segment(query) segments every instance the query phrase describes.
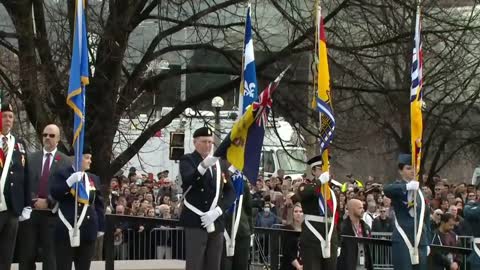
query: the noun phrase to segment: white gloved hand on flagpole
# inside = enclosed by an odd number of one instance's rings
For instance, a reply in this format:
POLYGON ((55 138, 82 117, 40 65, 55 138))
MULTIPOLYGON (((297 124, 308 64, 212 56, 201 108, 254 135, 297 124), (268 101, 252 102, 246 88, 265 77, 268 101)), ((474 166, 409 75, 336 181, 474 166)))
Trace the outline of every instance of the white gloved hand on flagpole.
POLYGON ((220 157, 211 156, 207 156, 200 164, 204 169, 208 168, 212 166, 216 163, 219 158, 220 157))
POLYGON ((419 182, 417 181, 411 180, 413 181, 408 182, 406 185, 406 190, 409 191, 415 191, 419 189, 419 182))
POLYGON ((322 173, 319 178, 320 181, 322 185, 328 183, 330 179, 329 173, 327 170, 326 172, 322 173))
POLYGON ((76 183, 81 181, 83 178, 84 172, 74 172, 66 181, 67 185, 70 187, 76 183))

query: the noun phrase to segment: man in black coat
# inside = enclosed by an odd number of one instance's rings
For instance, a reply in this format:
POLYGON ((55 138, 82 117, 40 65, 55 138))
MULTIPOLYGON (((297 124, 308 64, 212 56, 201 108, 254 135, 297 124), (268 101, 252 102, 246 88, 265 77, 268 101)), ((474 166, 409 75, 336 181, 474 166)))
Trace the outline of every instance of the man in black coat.
POLYGON ((212 131, 206 127, 195 130, 193 135, 195 151, 180 158, 179 168, 184 194, 184 206, 180 218, 180 222, 185 228, 185 235, 188 242, 186 246, 186 270, 219 270, 223 247, 224 220, 223 215, 233 203, 235 199, 235 192, 231 181, 227 181, 222 175, 218 158, 209 155, 211 154, 213 143, 212 131))
POLYGON ((380 215, 373 220, 372 228, 372 232, 390 233, 393 232, 393 223, 390 217, 388 217, 387 211, 389 211, 389 209, 381 205, 379 209, 380 215))
POLYGON ((33 211, 31 219, 20 223, 19 225, 16 248, 18 256, 19 270, 32 270, 36 269, 35 262, 39 248, 42 248, 42 257, 43 269, 55 270, 56 268, 53 236, 54 224, 54 219, 53 215, 48 215, 55 206, 55 202, 49 192, 53 174, 58 170, 64 168, 71 166, 71 160, 64 154, 57 150, 57 146, 60 139, 60 130, 58 126, 51 124, 44 128, 42 135, 43 149, 28 155, 28 173, 31 190, 33 211))
MULTIPOLYGON (((348 239, 342 239, 341 244, 341 250, 337 265, 337 270, 358 270, 362 269, 369 270, 373 270, 372 259, 368 245, 358 243, 348 239)), ((363 215, 363 203, 357 199, 351 199, 348 203, 348 215, 342 224, 341 231, 341 235, 344 235, 360 237, 370 237, 370 229, 366 223, 361 219, 363 215)))
POLYGON ((74 262, 76 270, 88 270, 94 253, 95 242, 98 237, 104 234, 105 219, 104 210, 104 203, 100 191, 100 181, 99 177, 93 174, 84 172, 90 169, 91 161, 91 149, 86 145, 83 152, 82 170, 77 172, 71 167, 58 171, 54 174, 51 186, 51 195, 58 203, 58 216, 55 229, 56 257, 57 270, 72 270, 72 262, 74 262), (70 235, 74 233, 75 205, 77 205, 77 212, 79 232, 77 232, 78 239, 70 235), (78 196, 74 196, 75 185, 78 185, 78 196))
POLYGON ((31 210, 31 198, 27 167, 25 146, 21 140, 15 138, 10 132, 13 126, 14 120, 14 115, 11 104, 1 104, 2 118, 2 128, 0 136, 1 149, 0 152, 0 166, 1 170, 0 177, 0 269, 10 269, 12 261, 19 221, 23 221, 30 218, 31 210))

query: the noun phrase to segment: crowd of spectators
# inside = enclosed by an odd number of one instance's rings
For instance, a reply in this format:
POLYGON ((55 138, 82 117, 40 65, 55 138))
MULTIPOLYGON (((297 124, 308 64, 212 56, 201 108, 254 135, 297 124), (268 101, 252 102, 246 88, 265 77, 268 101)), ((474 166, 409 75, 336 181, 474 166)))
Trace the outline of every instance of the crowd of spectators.
MULTIPOLYGON (((132 169, 127 177, 119 176, 112 179, 110 185, 110 194, 107 199, 107 213, 145 217, 155 217, 167 219, 176 219, 180 216, 182 191, 177 182, 170 180, 168 171, 159 172, 156 178, 151 174, 139 174, 132 169)), ((300 229, 298 225, 301 220, 301 206, 298 201, 296 193, 300 184, 311 181, 304 175, 293 179, 280 169, 275 175, 267 178, 259 177, 254 184, 249 184, 253 205, 253 223, 258 227, 282 227, 300 229)), ((431 239, 435 236, 440 237, 445 234, 440 230, 443 216, 444 223, 452 219, 452 229, 448 230, 448 234, 463 235, 470 235, 469 226, 463 221, 462 214, 463 206, 470 201, 477 201, 480 197, 480 190, 474 185, 449 181, 436 175, 428 183, 426 177, 422 190, 430 208, 431 222, 430 227, 431 239)), ((391 204, 391 200, 383 194, 383 183, 370 176, 365 181, 357 179, 350 174, 343 179, 338 179, 344 184, 332 185, 337 197, 340 222, 347 216, 346 205, 350 199, 358 199, 364 203, 363 219, 374 233, 391 233, 394 228, 394 214, 391 204)), ((116 246, 120 246, 122 238, 125 246, 125 231, 128 226, 119 226, 115 232, 116 246)), ((172 250, 163 248, 160 254, 163 259, 171 256, 172 250)), ((164 247, 178 240, 172 241, 172 236, 167 239, 159 240, 164 247)), ((137 228, 127 228, 138 233, 152 229, 141 226, 137 228)), ((144 254, 132 257, 149 256, 144 254)), ((156 252, 158 258, 159 251, 157 246, 156 252)))

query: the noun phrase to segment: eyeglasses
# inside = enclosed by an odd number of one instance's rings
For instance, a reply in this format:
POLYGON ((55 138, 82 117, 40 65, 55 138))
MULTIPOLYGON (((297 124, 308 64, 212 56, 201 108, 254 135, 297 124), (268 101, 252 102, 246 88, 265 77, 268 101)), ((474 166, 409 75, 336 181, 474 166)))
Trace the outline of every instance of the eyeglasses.
POLYGON ((44 135, 42 136, 46 138, 47 136, 51 138, 55 138, 55 134, 49 134, 45 133, 41 135, 44 135))

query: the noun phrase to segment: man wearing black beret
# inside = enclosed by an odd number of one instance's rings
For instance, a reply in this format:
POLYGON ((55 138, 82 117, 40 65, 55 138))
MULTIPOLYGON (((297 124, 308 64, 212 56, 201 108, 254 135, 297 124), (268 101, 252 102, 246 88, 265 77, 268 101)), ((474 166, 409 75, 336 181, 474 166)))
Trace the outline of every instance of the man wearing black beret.
POLYGON ((223 215, 233 203, 235 199, 235 192, 231 181, 225 181, 222 175, 218 158, 212 156, 213 139, 212 132, 208 127, 203 127, 196 130, 193 135, 195 151, 180 158, 179 168, 182 184, 184 200, 184 206, 180 218, 180 222, 185 228, 186 239, 188 239, 188 243, 186 246, 186 270, 219 270, 222 253, 224 247, 223 243, 224 221, 223 215))
POLYGON ((0 136, 1 149, 0 152, 0 166, 1 170, 0 179, 0 269, 10 269, 13 255, 18 227, 18 222, 26 220, 30 218, 31 211, 31 198, 27 167, 25 145, 21 140, 14 137, 11 133, 14 121, 14 113, 10 104, 1 104, 2 118, 2 128, 0 136))

